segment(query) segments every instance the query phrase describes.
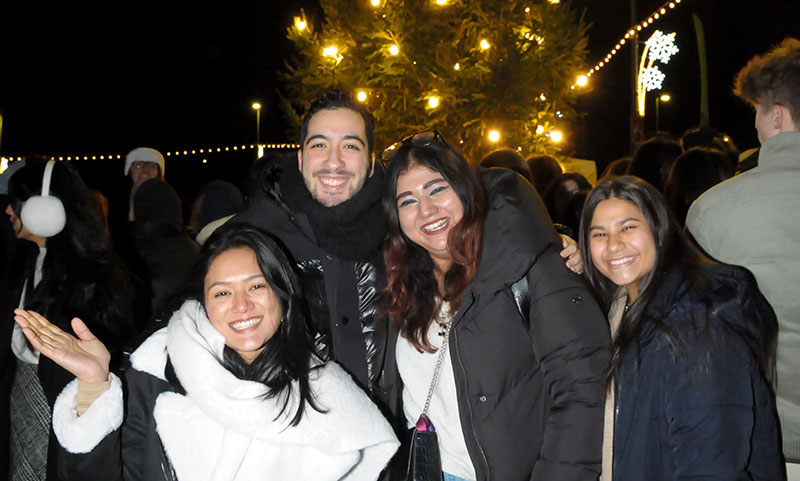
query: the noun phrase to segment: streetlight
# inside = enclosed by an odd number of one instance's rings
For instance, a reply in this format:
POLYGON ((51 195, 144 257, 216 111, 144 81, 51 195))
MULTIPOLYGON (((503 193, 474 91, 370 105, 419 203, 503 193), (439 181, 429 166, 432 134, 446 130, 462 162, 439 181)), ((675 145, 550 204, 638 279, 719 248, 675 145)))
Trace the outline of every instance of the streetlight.
POLYGON ((260 146, 260 111, 262 106, 259 102, 255 102, 252 104, 252 108, 256 111, 256 119, 257 123, 256 134, 256 144, 260 146))
POLYGON ((656 98, 656 132, 660 132, 660 121, 659 110, 660 102, 669 102, 671 98, 669 94, 662 94, 656 98))

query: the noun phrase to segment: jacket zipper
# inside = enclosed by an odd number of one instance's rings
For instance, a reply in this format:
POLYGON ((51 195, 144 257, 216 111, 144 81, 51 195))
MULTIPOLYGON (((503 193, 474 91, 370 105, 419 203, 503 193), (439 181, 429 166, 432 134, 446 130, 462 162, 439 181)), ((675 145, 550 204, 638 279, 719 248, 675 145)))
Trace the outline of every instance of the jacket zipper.
MULTIPOLYGON (((469 410, 470 428, 481 455, 482 460, 486 470, 487 481, 491 481, 491 474, 486 456, 474 427, 473 415, 471 402, 469 400, 467 403, 469 410)), ((455 350, 464 379, 466 379, 466 374, 460 353, 457 330, 454 322, 452 331, 455 343, 455 350)), ((471 297, 471 302, 469 307, 463 312, 466 313, 474 302, 474 293, 471 297)), ((458 317, 463 318, 464 314, 458 317)))
POLYGON ((616 391, 614 398, 615 407, 614 405, 614 419, 612 429, 613 435, 612 440, 612 448, 611 452, 612 460, 612 469, 611 478, 613 481, 613 476, 616 471, 617 459, 614 455, 614 451, 613 447, 617 440, 617 420, 619 415, 620 405, 620 401, 621 389, 617 383, 615 378, 614 386, 616 391))

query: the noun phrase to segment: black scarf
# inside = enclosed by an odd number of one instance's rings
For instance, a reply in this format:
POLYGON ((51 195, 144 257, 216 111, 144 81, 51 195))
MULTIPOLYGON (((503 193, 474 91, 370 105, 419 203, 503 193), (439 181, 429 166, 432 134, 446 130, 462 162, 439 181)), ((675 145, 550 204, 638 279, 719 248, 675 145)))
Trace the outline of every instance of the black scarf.
POLYGON ((281 195, 288 206, 307 215, 318 244, 325 251, 347 260, 366 260, 377 251, 386 234, 386 223, 381 204, 381 198, 383 186, 383 170, 377 165, 372 176, 367 178, 361 189, 351 198, 342 203, 332 207, 325 206, 314 199, 305 184, 296 162, 290 159, 283 162, 283 170, 280 180, 281 195))

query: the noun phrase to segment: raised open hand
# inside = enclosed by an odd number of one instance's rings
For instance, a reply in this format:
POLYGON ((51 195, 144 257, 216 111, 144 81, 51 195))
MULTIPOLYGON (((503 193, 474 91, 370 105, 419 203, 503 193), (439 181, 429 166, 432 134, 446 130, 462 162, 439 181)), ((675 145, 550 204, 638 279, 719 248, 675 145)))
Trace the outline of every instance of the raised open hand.
POLYGON ((14 318, 26 337, 36 349, 82 381, 89 382, 103 382, 107 380, 109 372, 110 353, 100 340, 96 338, 79 318, 73 318, 71 322, 72 328, 78 337, 65 332, 48 321, 45 317, 34 311, 19 309, 14 309, 14 318))

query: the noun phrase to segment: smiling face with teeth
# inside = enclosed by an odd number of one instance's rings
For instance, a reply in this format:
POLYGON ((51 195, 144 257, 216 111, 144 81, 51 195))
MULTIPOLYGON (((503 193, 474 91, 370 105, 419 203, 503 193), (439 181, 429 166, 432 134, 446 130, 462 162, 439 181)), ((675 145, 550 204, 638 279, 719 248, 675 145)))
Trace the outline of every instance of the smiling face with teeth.
POLYGON ((358 112, 346 108, 322 109, 308 120, 307 134, 298 153, 298 166, 303 176, 307 188, 316 200, 327 207, 335 206, 353 197, 363 186, 367 178, 373 174, 375 158, 369 152, 364 119, 358 112))
POLYGON ((447 272, 452 263, 452 258, 448 248, 448 236, 451 231, 462 219, 464 212, 462 203, 455 191, 440 173, 417 163, 411 163, 407 170, 397 177, 396 198, 398 218, 402 232, 414 243, 424 248, 430 255, 440 272, 447 272))
POLYGON ((245 362, 250 363, 255 359, 275 333, 280 325, 282 314, 280 302, 260 269, 255 252, 247 247, 237 247, 222 252, 211 262, 204 281, 205 308, 210 322, 225 338, 227 346, 235 350, 245 362))
POLYGON ((589 248, 593 263, 602 274, 618 286, 624 286, 628 292, 629 302, 633 302, 638 295, 638 287, 641 282, 653 269, 656 259, 656 244, 650 228, 642 212, 633 202, 616 198, 609 198, 598 203, 591 220, 589 230, 589 248))

